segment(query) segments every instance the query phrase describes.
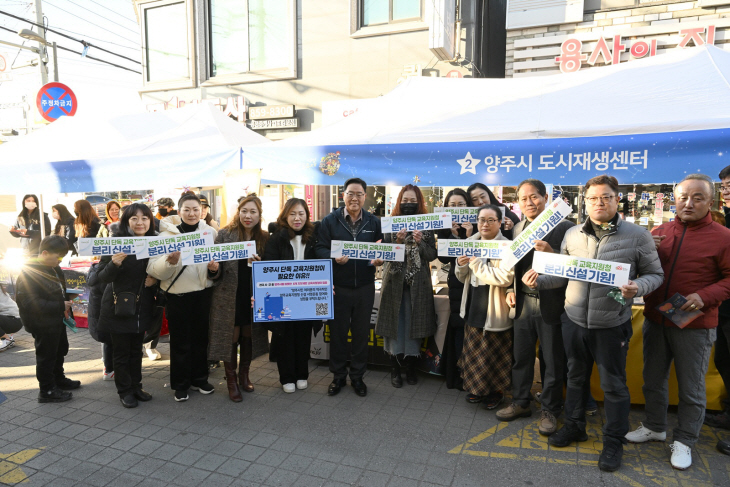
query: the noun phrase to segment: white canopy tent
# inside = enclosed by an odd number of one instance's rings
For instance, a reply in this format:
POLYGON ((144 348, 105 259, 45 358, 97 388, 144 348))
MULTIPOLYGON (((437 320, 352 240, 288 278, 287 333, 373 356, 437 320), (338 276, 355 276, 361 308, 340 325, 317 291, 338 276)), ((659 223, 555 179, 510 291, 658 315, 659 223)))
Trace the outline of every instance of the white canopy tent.
POLYGON ((562 184, 578 184, 599 173, 610 173, 624 181, 646 182, 676 178, 688 172, 718 173, 714 170, 730 164, 730 130, 730 102, 730 53, 711 46, 675 50, 656 57, 566 74, 510 79, 410 78, 391 92, 366 104, 355 114, 332 125, 244 153, 244 167, 263 168, 262 181, 339 184, 349 177, 358 176, 373 184, 420 184, 459 185, 480 181, 490 184, 513 185, 528 177, 541 177, 562 184), (583 163, 587 154, 591 159, 587 167, 573 165, 583 163), (556 171, 555 162, 564 161, 556 171))
POLYGON ((242 148, 258 144, 270 143, 267 139, 226 116, 216 107, 206 102, 174 110, 149 113, 128 114, 101 119, 95 116, 81 117, 63 117, 46 127, 31 134, 0 146, 0 165, 3 175, 0 181, 0 194, 29 193, 53 193, 107 191, 159 186, 171 187, 190 186, 218 186, 223 184, 225 170, 240 169, 242 148))

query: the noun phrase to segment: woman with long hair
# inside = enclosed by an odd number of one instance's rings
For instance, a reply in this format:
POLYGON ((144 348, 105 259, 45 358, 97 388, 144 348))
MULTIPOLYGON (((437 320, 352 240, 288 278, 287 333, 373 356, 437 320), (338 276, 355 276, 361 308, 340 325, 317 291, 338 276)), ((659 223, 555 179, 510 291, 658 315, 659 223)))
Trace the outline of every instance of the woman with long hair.
POLYGON ((74 225, 76 237, 79 238, 91 238, 96 237, 101 226, 101 222, 97 214, 91 205, 87 200, 77 200, 74 204, 74 211, 76 218, 74 225))
MULTIPOLYGON (((256 252, 254 256, 246 260, 222 262, 218 272, 219 285, 214 288, 211 307, 209 338, 208 360, 224 362, 225 373, 230 399, 235 402, 243 401, 240 391, 252 392, 254 387, 249 378, 249 371, 253 355, 253 323, 250 302, 252 294, 251 282, 252 276, 251 262, 260 261, 270 234, 261 229, 262 203, 256 195, 251 194, 240 201, 231 222, 219 232, 215 244, 256 241, 256 252), (236 371, 238 346, 240 345, 240 364, 237 377, 236 371)), ((264 333, 257 334, 257 342, 268 346, 268 337, 263 327, 256 328, 264 333)))
POLYGON ((512 240, 512 228, 521 220, 518 216, 497 199, 490 189, 485 185, 481 183, 474 183, 467 188, 467 193, 473 206, 478 207, 491 204, 499 207, 504 217, 504 221, 501 225, 500 230, 507 240, 512 240))
MULTIPOLYGON (((273 334, 272 341, 281 383, 285 393, 292 393, 299 389, 306 389, 308 385, 308 365, 312 332, 313 328, 321 327, 321 322, 313 321, 277 321, 268 325, 273 334)), ((316 259, 314 248, 316 241, 315 227, 311 221, 308 207, 304 199, 292 198, 286 202, 277 220, 278 230, 270 237, 265 249, 263 260, 268 261, 316 259)))
MULTIPOLYGON (((401 365, 406 364, 406 381, 410 384, 417 384, 415 363, 420 353, 420 344, 423 338, 433 335, 436 330, 436 316, 429 265, 437 256, 434 233, 430 231, 418 231, 408 232, 404 228, 395 234, 385 232, 383 242, 405 244, 405 260, 401 262, 385 262, 383 270, 383 282, 381 290, 381 299, 375 332, 384 338, 384 350, 391 356, 391 384, 397 388, 402 387, 401 365)), ((428 213, 423 195, 418 187, 410 184, 401 188, 392 216, 424 214, 428 213)))
MULTIPOLYGON (((457 364, 462 351, 464 334, 464 321, 460 314, 461 301, 464 285, 455 277, 456 257, 446 257, 438 256, 439 261, 449 266, 447 281, 450 306, 450 314, 442 352, 441 362, 443 366, 446 379, 446 387, 450 389, 462 389, 462 382, 457 364)), ((459 224, 454 221, 450 228, 437 231, 438 239, 466 239, 472 236, 476 230, 476 225, 468 222, 459 224)), ((456 188, 448 192, 444 200, 444 206, 452 208, 464 208, 472 206, 467 194, 462 188, 456 188)))
POLYGON ((75 234, 75 230, 74 226, 75 222, 75 218, 71 214, 65 205, 61 204, 52 205, 52 216, 57 222, 53 230, 53 235, 57 235, 66 238, 70 250, 75 254, 75 249, 73 245, 77 240, 75 234))
MULTIPOLYGON (((106 286, 103 294, 99 319, 99 327, 111 335, 113 347, 113 357, 114 379, 121 403, 126 408, 135 408, 139 401, 148 401, 153 397, 142 389, 142 374, 143 338, 146 330, 154 319, 155 309, 154 300, 157 280, 147 275, 147 267, 149 259, 138 259, 122 252, 111 256, 104 256, 99 264, 98 277, 106 286), (134 310, 131 314, 121 313, 116 309, 117 301, 122 293, 135 298, 134 310)), ((116 237, 132 237, 155 236, 156 232, 153 223, 154 216, 146 205, 135 203, 126 207, 111 236, 116 237)))
MULTIPOLYGON (((37 195, 29 194, 23 197, 23 210, 19 213, 15 223, 10 230, 11 235, 17 238, 21 238, 21 246, 26 256, 33 257, 37 256, 41 240, 41 219, 37 195)), ((51 231, 51 226, 48 214, 44 212, 43 217, 45 235, 48 236, 51 231)))
POLYGON ((121 206, 116 200, 111 200, 106 203, 105 211, 106 219, 100 228, 96 236, 100 238, 106 238, 110 236, 112 232, 111 228, 112 224, 119 222, 120 218, 121 210, 121 206))

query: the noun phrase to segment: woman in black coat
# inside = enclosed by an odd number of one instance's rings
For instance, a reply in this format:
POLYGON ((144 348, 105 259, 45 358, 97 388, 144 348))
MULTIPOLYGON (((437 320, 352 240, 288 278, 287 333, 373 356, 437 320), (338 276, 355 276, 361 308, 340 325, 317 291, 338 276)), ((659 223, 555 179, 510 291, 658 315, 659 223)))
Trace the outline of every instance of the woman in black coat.
MULTIPOLYGON (((297 389, 307 389, 308 365, 313 326, 321 328, 321 321, 278 321, 266 325, 272 332, 272 348, 276 357, 280 379, 284 392, 293 393, 297 389)), ((265 248, 263 261, 315 259, 315 227, 310 220, 310 214, 306 203, 303 199, 293 198, 287 201, 277 220, 278 229, 269 239, 265 248)))
MULTIPOLYGON (((144 334, 153 319, 156 279, 147 275, 148 259, 138 259, 134 256, 123 253, 118 253, 111 257, 103 257, 99 266, 98 278, 107 284, 102 299, 98 327, 111 335, 113 347, 114 379, 122 405, 127 408, 137 407, 138 401, 148 401, 153 397, 142 389, 141 376, 144 334), (116 314, 115 303, 121 293, 131 293, 136 299, 133 316, 120 316, 116 314)), ((113 237, 134 236, 155 236, 152 211, 145 205, 133 204, 126 207, 113 237)))
POLYGON ((506 239, 512 240, 513 234, 512 228, 521 220, 518 216, 497 199, 490 189, 485 185, 481 183, 474 183, 467 188, 467 193, 473 206, 478 207, 489 204, 499 206, 504 216, 504 221, 499 230, 506 239))
POLYGON ((69 249, 75 254, 77 253, 73 244, 77 241, 75 233, 75 218, 69 211, 65 205, 62 204, 52 205, 52 216, 57 222, 53 231, 53 235, 57 235, 66 238, 69 249))

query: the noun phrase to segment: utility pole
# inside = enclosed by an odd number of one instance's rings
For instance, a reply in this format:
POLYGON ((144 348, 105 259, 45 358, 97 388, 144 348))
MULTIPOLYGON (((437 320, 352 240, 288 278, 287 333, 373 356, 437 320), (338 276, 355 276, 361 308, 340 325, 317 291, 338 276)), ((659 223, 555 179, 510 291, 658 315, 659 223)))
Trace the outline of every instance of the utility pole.
MULTIPOLYGON (((46 46, 39 41, 38 46, 39 51, 41 75, 42 81, 42 85, 46 85, 48 82, 48 73, 46 65, 44 61, 44 53, 46 53, 46 46)), ((35 0, 36 23, 40 25, 45 25, 43 20, 42 5, 41 0, 35 0)), ((45 41, 45 29, 38 27, 39 34, 45 41)), ((47 54, 46 57, 47 60, 47 54)))

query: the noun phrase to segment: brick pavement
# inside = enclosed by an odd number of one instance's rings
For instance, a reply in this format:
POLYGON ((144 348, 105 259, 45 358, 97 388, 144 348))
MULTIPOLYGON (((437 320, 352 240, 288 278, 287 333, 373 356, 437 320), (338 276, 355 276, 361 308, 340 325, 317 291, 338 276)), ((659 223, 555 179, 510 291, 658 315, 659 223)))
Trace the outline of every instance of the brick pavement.
MULTIPOLYGON (((169 378, 168 345, 159 345, 164 360, 153 362, 144 359, 144 385, 155 399, 129 411, 121 407, 112 382, 101 381, 100 347, 84 330, 69 336, 71 348, 65 365, 69 376, 84 383, 71 401, 60 404, 37 404, 32 339, 24 331, 16 334, 17 346, 0 354, 0 389, 9 399, 0 405, 0 483, 29 486, 132 486, 136 485, 285 486, 388 486, 617 485, 730 486, 730 458, 713 451, 718 436, 728 440, 730 434, 704 428, 692 469, 682 473, 670 468, 668 444, 628 446, 624 454, 625 466, 616 474, 601 473, 596 466, 600 445, 601 416, 591 419, 588 443, 565 449, 552 448, 536 432, 537 415, 509 423, 499 423, 492 412, 464 402, 464 392, 446 389, 442 378, 420 375, 419 385, 392 389, 386 368, 371 369, 364 378, 370 390, 366 398, 357 397, 349 386, 334 398, 325 395, 330 378, 326 362, 311 360, 310 388, 289 395, 281 392, 275 365, 262 356, 253 362, 251 375, 257 390, 237 405, 228 400, 221 368, 214 371, 211 378, 217 393, 207 397, 191 391, 190 401, 175 404, 167 382, 169 378)), ((632 425, 637 425, 643 414, 638 410, 632 412, 632 425)))

